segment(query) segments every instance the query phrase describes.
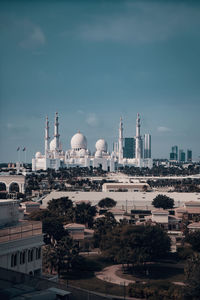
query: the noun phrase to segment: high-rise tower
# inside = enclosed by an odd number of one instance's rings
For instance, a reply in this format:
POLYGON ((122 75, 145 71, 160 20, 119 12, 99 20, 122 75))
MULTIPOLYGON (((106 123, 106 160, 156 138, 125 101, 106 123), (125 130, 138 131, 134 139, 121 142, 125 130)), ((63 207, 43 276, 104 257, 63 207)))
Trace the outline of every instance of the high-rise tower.
POLYGON ((120 163, 124 162, 123 161, 123 126, 122 117, 120 117, 119 132, 118 148, 119 162, 120 163))
POLYGON ((47 156, 49 149, 49 138, 50 140, 49 133, 49 126, 48 115, 46 118, 45 134, 45 156, 47 156))
POLYGON ((188 149, 187 152, 187 162, 192 162, 192 150, 188 149))
POLYGON ((135 145, 135 155, 136 159, 141 159, 142 157, 142 141, 140 133, 140 117, 139 113, 137 113, 136 126, 136 130, 135 145))
POLYGON ((151 158, 151 135, 149 134, 145 134, 144 137, 144 158, 151 158))
POLYGON ((59 132, 59 127, 58 118, 58 114, 56 111, 55 118, 54 130, 55 146, 55 150, 58 151, 59 149, 59 135, 60 137, 59 132))

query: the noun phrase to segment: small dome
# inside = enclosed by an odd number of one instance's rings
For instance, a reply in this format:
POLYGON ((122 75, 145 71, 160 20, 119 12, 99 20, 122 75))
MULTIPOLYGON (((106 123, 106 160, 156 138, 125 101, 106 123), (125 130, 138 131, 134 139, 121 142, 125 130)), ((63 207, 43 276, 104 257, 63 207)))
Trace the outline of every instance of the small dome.
POLYGON ((50 143, 50 151, 54 151, 56 148, 56 140, 54 137, 53 139, 50 143))
POLYGON ((99 150, 100 151, 107 152, 107 142, 103 139, 99 139, 96 143, 96 145, 95 145, 97 152, 99 150))
POLYGON ((39 152, 36 152, 35 156, 36 158, 40 158, 42 156, 41 152, 37 151, 39 152))
POLYGON ((77 133, 72 137, 71 142, 71 148, 76 150, 85 149, 86 151, 87 147, 87 141, 86 137, 81 133, 79 132, 77 133))
POLYGON ((101 158, 102 156, 102 151, 101 150, 97 150, 95 154, 95 158, 101 158))

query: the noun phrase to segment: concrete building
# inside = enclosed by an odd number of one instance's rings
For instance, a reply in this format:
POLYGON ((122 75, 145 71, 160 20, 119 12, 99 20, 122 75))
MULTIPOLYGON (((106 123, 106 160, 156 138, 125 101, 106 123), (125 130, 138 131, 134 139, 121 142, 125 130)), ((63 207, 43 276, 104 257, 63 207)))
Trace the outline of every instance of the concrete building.
POLYGON ((165 225, 168 227, 168 220, 169 212, 167 210, 159 209, 154 209, 156 210, 152 210, 152 220, 153 222, 165 225))
POLYGON ((12 193, 13 189, 16 191, 21 192, 19 193, 24 193, 25 187, 25 176, 21 175, 0 175, 0 183, 2 187, 1 190, 6 191, 9 193, 12 193))
POLYGON ((25 202, 21 202, 21 204, 20 204, 22 208, 23 208, 25 213, 28 214, 32 213, 32 212, 40 209, 40 203, 35 202, 31 201, 27 201, 25 202))
POLYGON ((0 203, 0 257, 0 267, 13 270, 24 273, 35 275, 40 275, 42 271, 42 259, 41 246, 43 245, 42 224, 41 222, 31 222, 27 221, 19 220, 20 215, 18 202, 14 200, 1 200, 0 203))
POLYGON ((128 192, 132 192, 145 191, 150 190, 150 188, 149 184, 145 183, 141 183, 139 182, 137 183, 104 183, 102 186, 102 191, 105 192, 121 192, 119 191, 128 192))
POLYGON ((190 224, 186 227, 189 229, 189 232, 195 232, 200 231, 200 222, 194 222, 190 224))

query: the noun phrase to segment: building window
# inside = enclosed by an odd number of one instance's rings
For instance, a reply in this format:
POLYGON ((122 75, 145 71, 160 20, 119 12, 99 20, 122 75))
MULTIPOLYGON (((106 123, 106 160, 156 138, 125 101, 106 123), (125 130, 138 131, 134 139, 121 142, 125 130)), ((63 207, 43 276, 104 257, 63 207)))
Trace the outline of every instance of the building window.
POLYGON ((20 264, 24 264, 25 262, 25 260, 26 252, 24 251, 20 253, 20 264))
POLYGON ((41 248, 36 248, 36 259, 40 259, 41 257, 41 248))
POLYGON ((11 267, 15 267, 17 264, 17 253, 13 254, 12 253, 11 260, 11 267))
POLYGON ((33 260, 33 248, 32 250, 28 250, 28 262, 34 261, 33 260))

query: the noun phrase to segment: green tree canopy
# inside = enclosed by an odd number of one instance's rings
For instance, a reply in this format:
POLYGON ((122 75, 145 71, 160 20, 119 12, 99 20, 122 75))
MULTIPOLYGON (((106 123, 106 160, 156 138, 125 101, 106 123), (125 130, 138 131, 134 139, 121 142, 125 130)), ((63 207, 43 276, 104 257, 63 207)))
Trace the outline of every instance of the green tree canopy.
POLYGON ((43 259, 44 265, 50 270, 51 274, 53 270, 58 272, 58 275, 60 275, 61 270, 65 270, 68 271, 73 268, 79 256, 79 249, 77 243, 74 242, 72 238, 68 236, 63 236, 57 243, 53 245, 46 245, 43 254, 43 259))
POLYGON ((80 202, 82 203, 76 204, 75 211, 75 220, 77 223, 84 224, 90 228, 93 226, 93 221, 94 217, 96 214, 96 207, 91 205, 90 203, 80 202))
POLYGON ((54 218, 50 217, 52 218, 45 218, 43 221, 43 233, 45 234, 44 239, 45 243, 49 244, 47 243, 55 244, 55 241, 57 241, 61 240, 64 236, 68 235, 68 233, 64 228, 62 222, 58 219, 54 218))
POLYGON ((73 207, 73 202, 67 197, 60 197, 62 198, 54 199, 50 200, 47 207, 50 212, 52 212, 57 215, 60 216, 66 215, 67 211, 73 207))
POLYGON ((169 252, 170 248, 170 239, 164 231, 158 226, 147 226, 139 225, 141 226, 131 225, 125 225, 121 226, 116 226, 112 231, 108 232, 103 238, 101 242, 100 247, 104 255, 112 259, 118 263, 128 263, 137 264, 153 260, 158 258, 163 257, 169 252))
POLYGON ((195 255, 188 259, 184 269, 186 282, 185 293, 185 298, 183 299, 192 300, 199 300, 200 298, 200 256, 199 254, 195 254, 195 255))
POLYGON ((191 244, 193 250, 196 251, 200 252, 200 231, 195 231, 197 232, 192 232, 186 235, 185 241, 189 243, 190 244, 191 244))
POLYGON ((106 233, 112 231, 112 230, 117 224, 117 223, 112 213, 110 212, 106 212, 105 215, 100 218, 96 219, 95 223, 94 221, 93 229, 95 230, 94 235, 94 241, 95 247, 99 247, 99 246, 104 235, 106 235, 106 233))
POLYGON ((106 197, 99 201, 98 206, 102 208, 110 208, 116 206, 116 203, 118 203, 114 200, 108 197, 106 197))
POLYGON ((152 204, 154 207, 159 208, 168 209, 172 209, 174 206, 174 200, 171 198, 165 195, 160 194, 158 195, 153 199, 152 204))

